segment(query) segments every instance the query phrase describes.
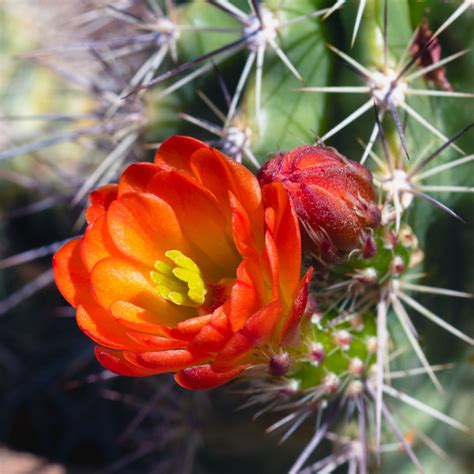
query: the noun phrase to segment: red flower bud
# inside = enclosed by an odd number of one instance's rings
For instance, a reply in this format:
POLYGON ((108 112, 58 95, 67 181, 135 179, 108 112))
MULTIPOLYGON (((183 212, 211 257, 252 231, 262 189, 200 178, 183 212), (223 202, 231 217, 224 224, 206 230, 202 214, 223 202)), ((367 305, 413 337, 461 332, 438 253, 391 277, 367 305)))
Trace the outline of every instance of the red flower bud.
POLYGON ((291 197, 301 225, 302 234, 310 251, 317 254, 326 260, 336 260, 339 252, 348 252, 363 245, 366 227, 376 228, 380 221, 380 212, 375 202, 371 172, 363 165, 345 158, 334 149, 323 145, 316 146, 303 146, 269 160, 261 169, 257 175, 261 185, 277 181, 281 182, 291 197))

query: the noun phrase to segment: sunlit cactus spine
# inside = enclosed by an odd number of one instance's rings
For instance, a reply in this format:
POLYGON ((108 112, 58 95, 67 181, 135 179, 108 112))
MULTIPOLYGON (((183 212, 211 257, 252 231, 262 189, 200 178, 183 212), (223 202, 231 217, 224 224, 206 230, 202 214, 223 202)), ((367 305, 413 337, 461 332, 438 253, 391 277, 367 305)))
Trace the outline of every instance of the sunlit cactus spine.
MULTIPOLYGON (((21 184, 31 172, 23 168, 22 159, 37 154, 59 158, 67 179, 45 177, 46 193, 74 211, 74 228, 64 229, 64 239, 82 232, 89 191, 116 180, 128 163, 150 159, 162 141, 174 134, 197 136, 256 173, 262 185, 279 180, 292 198, 304 244, 304 270, 314 267, 307 306, 297 330, 276 349, 271 343, 258 350, 257 364, 242 373, 243 396, 236 402, 263 417, 275 412, 283 416, 268 427, 285 441, 307 424, 314 430, 297 457, 288 463, 289 473, 331 472, 345 464, 350 474, 394 468, 383 454, 392 451, 406 454, 410 463, 399 472, 430 472, 432 457, 416 453, 420 443, 442 458, 445 439, 437 444, 393 405, 397 400, 460 431, 468 431, 459 416, 444 415, 443 387, 437 372, 453 367, 442 357, 431 365, 424 348, 432 354, 431 335, 446 330, 456 343, 473 345, 473 338, 417 297, 426 294, 470 299, 472 288, 439 288, 423 283, 424 272, 432 267, 428 230, 444 213, 461 222, 471 218, 456 211, 457 197, 473 191, 468 171, 474 158, 469 152, 473 95, 469 76, 459 68, 451 75, 457 59, 467 68, 472 60, 473 35, 467 34, 473 13, 471 0, 452 3, 387 0, 281 1, 197 0, 183 3, 137 0, 109 2, 91 1, 82 8, 71 6, 71 24, 53 15, 46 20, 59 22, 58 33, 27 57, 49 68, 84 96, 80 116, 53 117, 57 110, 42 110, 41 120, 59 122, 58 131, 0 150, 0 159, 8 163, 4 177, 21 184), (330 156, 313 174, 279 166, 286 156, 298 156, 299 147, 330 156), (428 400, 395 381, 399 378, 418 375, 425 385, 429 378, 439 393, 428 400), (71 161, 56 144, 79 142, 78 154, 71 161), (438 327, 425 336, 419 315, 438 327), (320 446, 326 441, 333 443, 332 451, 320 446)), ((42 275, 1 302, 0 312, 6 312, 53 280, 48 267, 42 275)), ((62 241, 3 259, 0 268, 12 267, 56 252, 62 241)), ((8 109, 5 119, 22 119, 8 109)), ((45 8, 53 13, 57 5, 53 2, 45 8)))

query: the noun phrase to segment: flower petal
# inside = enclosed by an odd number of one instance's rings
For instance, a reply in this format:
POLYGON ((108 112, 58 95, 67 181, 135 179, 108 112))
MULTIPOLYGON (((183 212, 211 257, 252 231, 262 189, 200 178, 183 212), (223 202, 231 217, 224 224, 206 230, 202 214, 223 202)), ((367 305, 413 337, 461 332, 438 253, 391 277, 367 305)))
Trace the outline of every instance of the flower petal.
POLYGON ((129 329, 143 333, 168 337, 170 334, 171 328, 162 323, 160 316, 156 313, 145 309, 126 301, 115 301, 110 307, 110 311, 115 320, 126 329, 129 329))
POLYGON ((73 307, 77 307, 81 302, 90 300, 89 281, 89 274, 81 258, 80 246, 82 241, 79 237, 66 243, 53 257, 53 271, 56 284, 59 290, 63 296, 73 307))
POLYGON ((147 376, 155 374, 154 370, 145 369, 137 367, 125 360, 121 351, 113 350, 100 347, 95 347, 95 354, 97 359, 104 368, 114 373, 124 376, 139 376, 137 377, 147 376))
POLYGON ((193 308, 186 308, 178 306, 161 298, 151 282, 148 269, 138 264, 122 259, 111 257, 99 262, 94 268, 91 274, 91 286, 94 294, 100 304, 107 309, 117 301, 127 301, 157 315, 161 324, 173 326, 178 322, 193 315, 195 311, 193 308))
POLYGON ((93 222, 98 218, 104 214, 111 203, 117 196, 117 185, 111 184, 102 187, 91 193, 89 197, 90 204, 86 211, 86 219, 89 224, 93 222))
POLYGON ((141 368, 152 370, 156 373, 173 372, 183 369, 196 362, 196 356, 184 349, 179 349, 175 350, 153 351, 137 353, 139 352, 125 351, 123 353, 124 357, 128 362, 141 368))
POLYGON ((215 280, 228 276, 232 276, 239 260, 239 256, 231 239, 227 220, 214 196, 196 180, 174 171, 162 171, 153 177, 147 191, 154 194, 171 206, 177 217, 186 240, 193 248, 191 255, 210 279, 215 280))
POLYGON ((140 262, 152 269, 156 260, 165 259, 164 255, 167 250, 175 249, 187 252, 186 244, 184 242, 180 226, 173 210, 168 204, 154 195, 145 193, 139 194, 133 194, 129 193, 120 197, 119 199, 112 203, 107 213, 108 228, 112 239, 118 249, 130 258, 140 262))
POLYGON ((77 324, 83 332, 95 342, 103 346, 114 349, 122 349, 145 350, 146 346, 129 338, 124 330, 113 318, 110 313, 96 304, 95 305, 79 306, 76 315, 77 324))
POLYGON ((229 338, 231 334, 231 329, 228 320, 228 318, 221 306, 215 310, 210 320, 191 341, 188 348, 192 351, 211 352, 215 352, 222 348, 222 347, 229 338))
POLYGON ((238 332, 234 334, 219 353, 213 365, 214 370, 225 369, 235 364, 254 347, 271 338, 273 329, 277 323, 281 308, 279 301, 275 301, 260 309, 258 312, 251 316, 243 328, 238 332))
POLYGON ((183 171, 189 174, 193 174, 190 167, 190 158, 193 153, 201 148, 210 149, 210 147, 199 140, 190 137, 174 135, 162 143, 156 153, 155 158, 155 163, 159 165, 165 164, 178 170, 183 171))
POLYGON ((242 261, 237 270, 237 282, 232 286, 231 295, 229 299, 226 303, 226 312, 229 316, 229 320, 233 332, 236 332, 242 328, 247 320, 256 310, 259 302, 256 288, 247 268, 250 265, 248 260, 242 261))
POLYGON ((84 236, 81 242, 81 257, 89 273, 97 262, 113 255, 117 255, 118 251, 112 240, 108 231, 107 223, 105 213, 88 225, 84 236))
POLYGON ((296 297, 294 300, 293 306, 281 332, 280 343, 284 342, 287 343, 293 338, 295 331, 303 315, 306 308, 311 280, 314 268, 310 267, 307 272, 300 282, 296 297))
POLYGON ((192 367, 182 370, 175 375, 175 380, 181 387, 192 390, 205 390, 214 388, 224 384, 237 377, 247 366, 242 366, 236 367, 224 372, 215 372, 210 365, 199 365, 201 366, 192 367))
POLYGON ((282 184, 278 182, 263 186, 263 192, 265 207, 270 208, 274 211, 270 230, 278 253, 280 286, 283 294, 288 302, 294 297, 293 291, 297 287, 300 276, 301 268, 301 249, 299 227, 298 221, 287 192, 282 184))
POLYGON ((160 351, 174 349, 181 349, 186 348, 188 343, 182 340, 159 336, 130 331, 126 333, 131 339, 147 349, 152 350, 160 351))
POLYGON ((118 196, 128 193, 143 193, 145 192, 149 182, 154 175, 159 171, 160 167, 152 163, 136 163, 129 166, 121 175, 118 186, 118 196))

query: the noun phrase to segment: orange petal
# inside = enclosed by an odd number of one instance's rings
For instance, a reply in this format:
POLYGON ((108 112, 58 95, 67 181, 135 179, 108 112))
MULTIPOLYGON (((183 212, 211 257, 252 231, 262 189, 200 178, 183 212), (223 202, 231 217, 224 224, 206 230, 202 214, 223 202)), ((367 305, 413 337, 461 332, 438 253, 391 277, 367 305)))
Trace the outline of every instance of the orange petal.
POLYGON ((195 313, 195 309, 178 306, 161 298, 155 289, 149 276, 149 272, 147 268, 123 259, 110 257, 97 263, 91 274, 91 287, 98 302, 105 308, 109 308, 117 301, 127 301, 157 315, 157 319, 164 325, 174 326, 178 322, 189 317, 195 313))
POLYGON ((227 316, 221 306, 214 311, 211 319, 190 342, 189 347, 190 351, 211 352, 215 352, 222 348, 222 347, 229 338, 231 334, 230 327, 227 316))
POLYGON ((228 367, 235 364, 237 360, 248 353, 251 349, 267 340, 271 339, 272 333, 280 315, 280 301, 275 301, 262 308, 250 318, 242 329, 237 333, 232 336, 218 355, 213 366, 215 369, 228 367))
POLYGON ((182 349, 187 347, 188 343, 182 340, 159 336, 152 335, 129 331, 127 335, 134 341, 150 350, 155 350, 160 351, 172 349, 182 349))
POLYGON ((244 260, 239 266, 237 270, 237 281, 233 286, 231 292, 231 296, 224 306, 229 317, 229 321, 233 332, 236 332, 242 328, 249 317, 255 312, 258 302, 258 298, 255 285, 249 274, 247 269, 248 261, 244 260))
POLYGON ((206 315, 193 317, 186 320, 178 323, 175 329, 171 330, 174 337, 188 339, 194 337, 205 325, 209 323, 212 317, 211 313, 206 315))
POLYGON ((246 211, 242 205, 233 194, 229 191, 229 198, 232 216, 232 231, 234 242, 238 250, 242 257, 246 257, 255 258, 258 247, 257 240, 255 239, 253 234, 252 223, 246 211))
POLYGON ((81 242, 81 257, 89 273, 97 262, 103 259, 118 253, 118 251, 110 237, 107 226, 106 215, 104 214, 88 225, 84 236, 81 242))
POLYGON ((80 252, 81 238, 76 238, 66 243, 53 257, 53 271, 56 284, 59 290, 63 296, 73 307, 77 307, 82 302, 90 300, 89 282, 90 278, 89 274, 81 258, 80 252))
POLYGON ((135 376, 139 377, 152 375, 156 373, 152 370, 140 368, 131 364, 125 360, 121 351, 113 350, 100 347, 95 347, 95 354, 97 359, 104 368, 114 373, 124 376, 135 376))
POLYGON ((123 353, 125 360, 136 366, 154 371, 154 373, 175 372, 187 367, 196 362, 196 357, 189 351, 181 349, 176 350, 152 351, 139 353, 128 351, 124 351, 123 353))
POLYGON ((175 375, 175 380, 181 387, 192 390, 205 390, 217 387, 224 384, 237 377, 247 366, 240 366, 224 372, 215 372, 210 365, 202 365, 182 370, 175 375))
POLYGON ((90 205, 86 211, 86 219, 88 223, 92 223, 99 217, 103 215, 109 206, 112 201, 117 198, 117 185, 111 184, 102 187, 93 192, 89 195, 90 205))
POLYGON ((217 150, 208 148, 201 148, 193 153, 190 160, 190 165, 195 177, 208 189, 211 191, 220 203, 227 203, 229 191, 241 202, 247 212, 254 217, 256 223, 261 222, 262 213, 261 194, 260 187, 256 178, 248 169, 223 154, 217 150))
MULTIPOLYGON (((266 287, 269 294, 268 289, 271 289, 271 296, 266 294, 266 300, 275 300, 280 298, 280 287, 279 283, 280 273, 280 266, 278 250, 272 235, 268 230, 265 235, 265 246, 263 254, 264 258, 264 265, 268 274, 264 274, 268 279, 266 287)), ((270 209, 266 209, 266 213, 271 210, 270 209)))
POLYGON ((110 207, 107 213, 107 224, 112 239, 119 250, 129 257, 146 265, 153 269, 155 261, 165 259, 164 254, 167 250, 175 249, 187 252, 186 246, 183 239, 180 227, 174 212, 167 203, 151 194, 129 194, 119 197, 110 207))
POLYGON ((314 268, 310 267, 304 277, 301 279, 296 298, 295 298, 293 306, 283 328, 280 338, 280 342, 288 340, 292 338, 294 332, 297 328, 306 308, 308 298, 309 288, 314 268))
POLYGON ((118 196, 128 193, 144 193, 150 180, 160 168, 156 165, 151 163, 136 163, 127 167, 120 177, 118 188, 118 196))
POLYGON ((162 323, 158 314, 144 309, 126 301, 115 301, 110 307, 110 311, 115 320, 126 329, 129 329, 143 333, 169 337, 171 329, 162 323))
POLYGON ((183 171, 189 174, 193 174, 190 168, 190 158, 193 153, 201 148, 209 149, 210 147, 204 143, 196 139, 189 137, 175 135, 163 142, 157 151, 155 157, 155 163, 159 165, 163 163, 178 170, 183 171))
POLYGON ((98 305, 81 306, 78 307, 76 315, 77 324, 83 332, 95 342, 106 347, 114 349, 143 350, 147 348, 139 343, 129 338, 124 330, 113 318, 109 313, 98 305))
POLYGON ((294 291, 298 284, 301 270, 301 242, 298 221, 287 192, 281 183, 277 182, 263 186, 263 194, 265 207, 273 209, 274 212, 270 230, 279 256, 280 285, 284 295, 288 300, 294 296, 294 291))
POLYGON ((151 181, 147 191, 154 194, 168 203, 175 213, 187 241, 192 245, 195 258, 190 255, 198 264, 211 280, 217 280, 223 277, 232 276, 240 258, 232 242, 227 228, 231 217, 223 214, 219 204, 211 193, 195 179, 173 171, 161 171, 151 181))

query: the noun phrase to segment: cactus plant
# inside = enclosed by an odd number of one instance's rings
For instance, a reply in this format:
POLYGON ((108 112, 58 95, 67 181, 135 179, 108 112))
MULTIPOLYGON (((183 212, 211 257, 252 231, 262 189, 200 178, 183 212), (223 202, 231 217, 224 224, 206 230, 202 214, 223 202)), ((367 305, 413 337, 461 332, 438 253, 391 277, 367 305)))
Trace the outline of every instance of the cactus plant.
MULTIPOLYGON (((249 0, 195 0, 183 2, 152 0, 89 0, 80 5, 60 5, 51 0, 25 10, 13 4, 3 14, 38 17, 41 48, 24 53, 26 63, 36 67, 27 107, 17 102, 16 84, 25 78, 25 64, 12 73, 2 118, 10 134, 0 154, 5 202, 21 195, 16 186, 38 201, 10 212, 10 221, 26 214, 33 229, 46 211, 58 238, 17 254, 9 243, 10 255, 0 262, 7 275, 55 252, 55 279, 62 294, 76 308, 79 327, 100 346, 95 352, 105 370, 72 385, 115 379, 112 373, 140 376, 133 393, 158 393, 148 402, 103 388, 107 398, 121 398, 139 407, 138 421, 127 430, 136 451, 111 463, 112 470, 124 472, 135 461, 153 452, 162 469, 191 471, 202 430, 207 443, 220 433, 218 425, 188 428, 193 408, 207 404, 206 394, 187 394, 158 372, 174 372, 177 383, 187 389, 208 389, 236 380, 215 390, 213 404, 234 385, 249 425, 252 413, 295 449, 275 468, 288 473, 333 472, 345 465, 349 473, 388 472, 436 472, 435 455, 447 460, 452 429, 460 431, 456 447, 467 443, 467 353, 462 347, 474 344, 464 317, 459 323, 453 313, 467 315, 467 305, 449 306, 442 297, 470 301, 473 282, 468 263, 471 180, 472 88, 470 81, 472 0, 454 2, 398 0, 249 0), (156 445, 142 438, 157 429, 155 423, 167 423, 156 445), (151 232, 160 250, 148 269, 151 232), (444 233, 446 227, 465 245, 461 248, 444 233), (129 265, 110 262, 121 252, 129 265), (259 299, 251 303, 247 287, 253 287, 259 299), (45 122, 41 126, 25 127, 24 120, 45 122), (49 84, 67 88, 68 94, 57 93, 49 84), (215 253, 212 267, 201 256, 210 254, 215 253), (443 347, 446 336, 458 349, 443 347), (144 289, 146 279, 148 301, 135 288, 144 289), (170 308, 164 320, 156 308, 170 308), (188 204, 179 193, 194 193, 188 204), (146 428, 137 426, 148 416, 146 428)), ((53 281, 49 263, 37 266, 25 286, 10 291, 0 303, 0 313, 8 313, 53 281)), ((468 459, 458 454, 445 472, 462 472, 468 459)), ((255 471, 274 472, 272 460, 262 460, 255 471)), ((7 362, 11 343, 1 341, 7 362)), ((228 433, 235 444, 240 433, 228 433)))

